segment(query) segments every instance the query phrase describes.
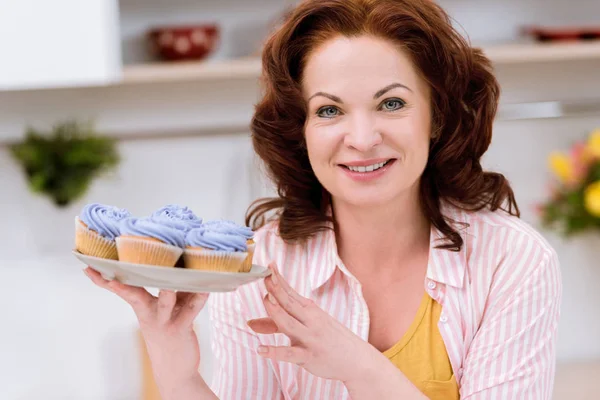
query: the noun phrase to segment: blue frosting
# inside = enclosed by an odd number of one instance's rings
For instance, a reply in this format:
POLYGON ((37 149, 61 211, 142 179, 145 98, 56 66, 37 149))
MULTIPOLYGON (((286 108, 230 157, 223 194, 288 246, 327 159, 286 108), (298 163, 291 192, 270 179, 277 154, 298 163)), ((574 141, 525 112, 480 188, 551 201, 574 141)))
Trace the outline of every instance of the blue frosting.
POLYGON ((185 247, 185 233, 181 230, 173 228, 147 218, 139 218, 131 217, 126 219, 122 220, 120 227, 121 235, 126 235, 148 237, 158 239, 165 243, 183 248, 185 247))
POLYGON ((209 221, 205 222, 203 226, 207 228, 208 230, 217 232, 244 236, 247 240, 254 238, 254 232, 248 227, 239 225, 232 221, 224 220, 216 220, 214 221, 209 221))
POLYGON ((186 245, 193 247, 201 247, 213 250, 235 252, 247 252, 247 247, 246 240, 244 236, 224 233, 210 230, 203 227, 204 228, 197 228, 189 231, 186 237, 186 245))
POLYGON ((93 230, 103 237, 113 240, 120 234, 119 226, 121 221, 125 218, 132 216, 127 210, 111 206, 96 203, 92 203, 84 206, 78 218, 87 225, 89 229, 93 230))
POLYGON ((169 204, 155 211, 150 217, 151 220, 158 222, 169 227, 187 232, 192 229, 197 228, 202 226, 202 219, 196 216, 188 207, 184 207, 174 204, 169 204))

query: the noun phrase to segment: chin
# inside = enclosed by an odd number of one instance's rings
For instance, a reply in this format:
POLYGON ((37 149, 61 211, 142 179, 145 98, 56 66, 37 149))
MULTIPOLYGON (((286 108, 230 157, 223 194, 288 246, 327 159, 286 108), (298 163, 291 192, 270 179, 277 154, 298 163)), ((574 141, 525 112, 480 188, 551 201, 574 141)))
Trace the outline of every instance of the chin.
POLYGON ((367 188, 363 188, 359 190, 351 190, 341 191, 338 195, 334 195, 334 198, 343 203, 357 207, 380 207, 391 203, 396 199, 400 197, 402 193, 397 190, 393 192, 387 191, 375 190, 367 188))

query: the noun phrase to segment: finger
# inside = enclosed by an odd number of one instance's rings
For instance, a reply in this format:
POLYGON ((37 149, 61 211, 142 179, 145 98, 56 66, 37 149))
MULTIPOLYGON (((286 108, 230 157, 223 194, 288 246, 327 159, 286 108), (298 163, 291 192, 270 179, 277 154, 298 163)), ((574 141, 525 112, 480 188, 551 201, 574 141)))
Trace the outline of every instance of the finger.
POLYGON ((296 364, 301 366, 307 363, 309 358, 309 354, 307 350, 298 347, 284 346, 262 346, 262 345, 258 347, 257 352, 260 356, 278 361, 288 362, 296 364))
POLYGON ((181 311, 184 307, 196 293, 190 292, 177 292, 176 295, 176 300, 172 313, 172 319, 174 320, 177 318, 181 311))
POLYGON ((175 318, 177 324, 182 326, 186 326, 192 324, 197 316, 205 305, 209 297, 209 293, 189 293, 189 296, 185 296, 184 300, 179 304, 180 308, 175 318))
POLYGON ((303 337, 308 337, 308 332, 307 328, 278 304, 274 296, 269 293, 263 299, 266 311, 278 328, 279 333, 283 333, 289 337, 301 341, 303 337))
POLYGON ((101 274, 97 271, 88 266, 88 267, 83 270, 87 277, 91 279, 94 284, 107 290, 111 290, 108 286, 109 280, 104 279, 101 274))
POLYGON ((84 270, 84 273, 98 286, 114 293, 131 305, 138 318, 144 317, 149 311, 150 306, 155 299, 152 295, 143 288, 123 284, 114 279, 110 281, 104 279, 101 274, 89 267, 84 270))
POLYGON ((159 323, 164 323, 170 321, 173 313, 173 309, 175 305, 177 300, 177 296, 175 292, 170 290, 160 290, 157 303, 157 319, 159 323))
POLYGON ((309 300, 301 296, 287 284, 281 276, 274 270, 271 276, 265 279, 265 285, 267 289, 275 298, 280 305, 292 316, 305 325, 312 316, 309 312, 309 305, 313 303, 309 300))
POLYGON ((260 318, 258 319, 254 319, 247 321, 247 325, 255 332, 261 334, 274 334, 279 332, 277 326, 274 321, 270 318, 260 318))
POLYGON ((276 264, 273 261, 269 266, 272 272, 272 274, 268 277, 270 281, 281 286, 290 296, 304 307, 309 306, 313 304, 311 300, 304 297, 299 294, 296 290, 292 288, 279 272, 276 264))

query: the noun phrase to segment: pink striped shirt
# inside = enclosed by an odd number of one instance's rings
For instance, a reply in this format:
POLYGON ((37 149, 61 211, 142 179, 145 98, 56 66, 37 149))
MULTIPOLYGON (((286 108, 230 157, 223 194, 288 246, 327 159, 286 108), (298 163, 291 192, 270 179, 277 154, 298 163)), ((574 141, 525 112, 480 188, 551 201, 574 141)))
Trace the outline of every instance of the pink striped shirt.
MULTIPOLYGON (((435 240, 441 237, 437 230, 432 229, 429 261, 424 288, 443 308, 438 324, 460 389, 461 399, 551 399, 555 369, 555 346, 562 287, 557 255, 542 236, 524 222, 501 211, 468 213, 454 208, 446 208, 443 214, 458 222, 466 222, 468 227, 459 228, 465 244, 459 252, 435 249, 435 240)), ((256 355, 256 349, 261 344, 282 346, 290 344, 286 335, 257 335, 247 327, 246 320, 268 316, 261 301, 266 292, 263 281, 247 285, 231 293, 211 295, 209 302, 215 366, 212 388, 220 399, 350 399, 345 387, 341 382, 317 378, 294 364, 273 362, 256 355)), ((276 226, 271 224, 258 231, 256 237, 257 245, 254 262, 263 266, 274 260, 287 281, 302 295, 309 298, 364 340, 368 340, 369 312, 361 291, 361 286, 338 257, 334 232, 320 233, 303 245, 288 245, 277 235, 276 226)))

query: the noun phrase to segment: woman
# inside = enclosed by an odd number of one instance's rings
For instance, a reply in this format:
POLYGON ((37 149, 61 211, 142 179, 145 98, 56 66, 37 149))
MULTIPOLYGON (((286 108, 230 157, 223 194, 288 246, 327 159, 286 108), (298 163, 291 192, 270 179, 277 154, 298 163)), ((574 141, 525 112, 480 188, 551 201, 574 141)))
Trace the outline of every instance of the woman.
POLYGON ((555 344, 561 292, 557 255, 538 233, 521 221, 513 193, 504 176, 482 170, 480 160, 490 143, 499 90, 487 59, 455 33, 446 14, 430 0, 311 0, 300 3, 266 44, 263 56, 265 93, 252 121, 253 144, 278 189, 278 198, 260 202, 250 210, 248 221, 260 225, 266 215, 275 214, 256 234, 257 247, 254 262, 272 267, 273 276, 229 294, 210 295, 216 381, 209 387, 198 374, 199 352, 192 322, 209 296, 162 292, 157 299, 141 289, 102 280, 98 274, 88 269, 92 281, 129 301, 138 317, 163 399, 481 399, 550 399, 554 373, 555 344))

